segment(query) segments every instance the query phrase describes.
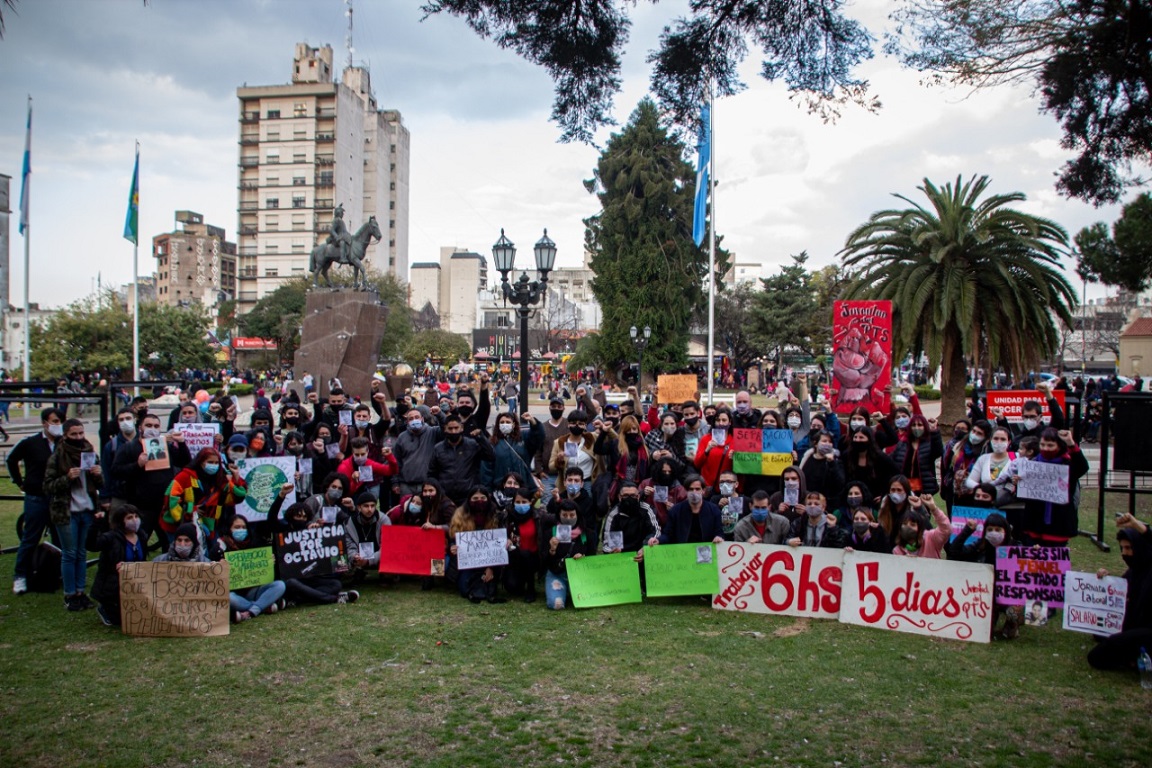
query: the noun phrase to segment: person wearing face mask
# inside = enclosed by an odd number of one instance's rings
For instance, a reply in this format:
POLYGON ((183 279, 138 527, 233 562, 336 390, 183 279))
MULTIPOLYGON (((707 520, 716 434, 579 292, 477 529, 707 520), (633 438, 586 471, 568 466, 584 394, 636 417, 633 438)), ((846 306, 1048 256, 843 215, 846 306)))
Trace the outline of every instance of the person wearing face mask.
POLYGON ((752 544, 783 544, 789 536, 791 526, 788 518, 771 511, 770 496, 764 491, 757 491, 752 495, 750 512, 738 521, 733 532, 733 541, 752 544))
POLYGON ((392 448, 399 465, 399 472, 393 480, 393 499, 419 492, 428 473, 434 447, 442 438, 442 429, 437 425, 426 424, 423 412, 416 408, 410 408, 404 412, 405 429, 397 438, 392 448))
POLYGON ((447 416, 443 427, 444 439, 434 446, 427 476, 438 481, 449 498, 457 505, 463 504, 470 489, 479 483, 484 462, 491 462, 494 458, 493 446, 477 428, 472 434, 465 434, 462 417, 455 413, 447 416))
POLYGON ((618 433, 609 425, 598 432, 593 451, 603 459, 606 468, 605 475, 605 482, 610 482, 607 492, 606 504, 611 504, 617 496, 622 482, 629 481, 637 484, 648 476, 650 457, 641 433, 639 423, 635 417, 629 416, 621 420, 618 433))
MULTIPOLYGON (((839 525, 847 530, 852 528, 854 518, 854 514, 857 510, 862 509, 868 512, 870 519, 875 520, 877 508, 868 485, 860 481, 850 481, 845 487, 840 508, 836 512, 839 525)), ((884 552, 890 552, 889 546, 884 552)))
POLYGON ((908 478, 902 475, 896 475, 891 480, 887 493, 881 501, 879 505, 876 517, 882 528, 890 540, 894 540, 898 537, 900 523, 909 512, 916 510, 921 516, 925 528, 928 524, 927 510, 921 507, 915 509, 911 504, 916 497, 908 478))
POLYGON ((926 494, 921 496, 912 496, 909 500, 910 508, 901 521, 896 535, 893 539, 895 543, 892 552, 895 555, 917 557, 928 559, 941 559, 941 554, 951 538, 951 523, 946 514, 937 507, 932 497, 926 494), (930 514, 935 527, 929 529, 925 521, 925 510, 930 514))
POLYGON ((805 515, 792 520, 786 544, 793 547, 805 546, 831 548, 844 548, 848 542, 847 532, 838 526, 836 515, 828 514, 826 499, 821 493, 810 492, 805 495, 805 515))
POLYGON ((806 374, 801 373, 794 376, 793 381, 794 394, 790 394, 785 401, 781 401, 781 411, 784 417, 784 423, 782 427, 792 431, 794 445, 804 438, 808 433, 811 427, 811 405, 806 374))
POLYGON ((171 534, 179 525, 198 519, 206 534, 210 536, 214 531, 217 521, 234 513, 235 505, 243 501, 247 494, 246 484, 237 471, 229 473, 222 465, 220 454, 214 448, 202 448, 189 466, 178 473, 167 490, 167 501, 160 522, 164 530, 171 534))
MULTIPOLYGON (((304 603, 327 605, 353 603, 359 599, 359 592, 353 589, 345 591, 339 577, 332 575, 308 576, 285 579, 288 606, 304 603)), ((270 518, 282 519, 283 527, 288 531, 297 531, 309 528, 319 528, 323 523, 318 519, 311 519, 309 510, 304 503, 298 502, 280 510, 287 492, 282 487, 282 492, 276 497, 268 514, 270 518)), ((348 498, 348 503, 352 505, 352 500, 348 498)))
POLYGON ((666 525, 670 508, 686 499, 686 491, 679 479, 684 471, 684 467, 668 456, 652 461, 652 475, 640 482, 638 486, 641 492, 641 498, 654 509, 661 527, 666 525), (657 488, 664 488, 660 493, 664 500, 657 500, 657 488))
POLYGON ((1049 414, 1049 420, 1046 425, 1043 419, 1043 408, 1040 402, 1029 399, 1022 404, 1021 421, 1014 424, 1010 423, 1001 410, 995 408, 992 413, 998 426, 1011 430, 1013 451, 1018 449, 1020 440, 1027 437, 1039 438, 1046 428, 1051 428, 1058 431, 1065 429, 1067 425, 1063 410, 1058 401, 1052 394, 1051 385, 1046 382, 1037 383, 1036 388, 1044 398, 1049 414))
POLYGON ((247 442, 247 458, 253 458, 268 457, 273 455, 275 450, 275 443, 271 436, 269 428, 261 426, 250 430, 245 435, 247 442))
POLYGON ((17 554, 13 582, 13 594, 20 595, 27 591, 27 579, 32 551, 38 546, 47 528, 55 545, 59 546, 59 539, 55 527, 51 525, 50 500, 43 487, 44 473, 57 443, 63 436, 63 413, 55 408, 45 408, 41 413, 42 430, 22 440, 9 451, 6 462, 13 483, 24 492, 23 508, 24 528, 17 554))
POLYGON ((590 487, 603 471, 603 463, 594 451, 597 436, 587 430, 588 414, 581 410, 572 410, 566 419, 568 435, 554 441, 548 464, 550 471, 558 476, 567 476, 571 470, 578 469, 583 477, 583 482, 590 487))
MULTIPOLYGON (((998 426, 992 430, 991 437, 989 441, 990 451, 978 457, 972 468, 965 477, 965 486, 974 491, 980 484, 996 484, 997 480, 1006 472, 1016 457, 1016 453, 1010 450, 1011 444, 1011 433, 1008 428, 998 426)), ((1015 501, 1015 486, 1009 475, 1003 484, 998 484, 995 502, 997 507, 1015 501)))
POLYGON ((345 528, 345 550, 351 559, 352 571, 348 576, 354 584, 362 582, 368 574, 379 572, 380 556, 381 529, 392 524, 389 516, 380 510, 375 496, 366 491, 356 496, 354 511, 342 510, 337 519, 345 528), (361 545, 371 545, 372 555, 367 555, 361 545))
POLYGON ((747 390, 738 392, 735 396, 734 409, 731 415, 733 428, 757 428, 761 420, 761 412, 757 409, 753 408, 751 404, 751 395, 747 390))
POLYGON ((751 510, 751 502, 749 497, 741 494, 739 477, 733 472, 726 472, 720 474, 718 487, 712 490, 713 494, 709 500, 721 510, 723 536, 726 541, 732 541, 735 528, 740 519, 749 515, 751 510))
POLYGON ((982 534, 976 538, 972 538, 978 526, 977 519, 969 518, 966 524, 957 535, 946 547, 948 560, 986 564, 996 566, 996 548, 1002 546, 1017 546, 1018 542, 1011 537, 1011 528, 1006 517, 1000 511, 991 511, 985 519, 982 534))
POLYGON ((943 456, 942 463, 948 470, 942 474, 951 475, 952 482, 941 489, 941 495, 950 506, 965 506, 971 501, 972 491, 966 484, 967 478, 979 457, 989 450, 989 439, 993 428, 987 421, 978 421, 973 424, 968 432, 966 440, 962 443, 957 442, 951 454, 943 456))
POLYGON ((556 512, 550 512, 540 520, 540 524, 543 559, 546 607, 552 610, 563 610, 569 602, 569 585, 566 568, 568 559, 576 560, 595 553, 596 546, 581 522, 577 506, 573 501, 567 499, 558 503, 556 512), (559 525, 569 526, 565 542, 560 540, 559 525))
POLYGON ((637 552, 652 538, 661 536, 661 527, 651 506, 642 500, 637 484, 631 481, 624 481, 620 484, 618 502, 609 512, 604 520, 600 540, 603 553, 637 552))
POLYGON ((484 486, 477 486, 470 490, 466 503, 457 508, 449 525, 449 551, 451 562, 446 572, 451 579, 453 571, 459 594, 474 604, 486 600, 490 603, 504 603, 505 599, 497 596, 500 569, 491 567, 467 569, 459 569, 455 563, 457 552, 456 537, 459 533, 480 530, 493 530, 501 527, 499 516, 490 493, 484 486))
POLYGON ((698 403, 692 400, 681 403, 681 412, 684 430, 684 452, 685 460, 694 459, 697 452, 700 440, 709 433, 710 427, 701 417, 698 403))
POLYGON ((565 407, 563 399, 554 394, 549 401, 549 419, 542 423, 543 439, 534 460, 534 464, 537 469, 537 478, 541 480, 545 494, 550 495, 557 484, 558 470, 551 468, 551 460, 556 443, 567 439, 569 435, 569 424, 564 415, 565 407))
MULTIPOLYGON (((272 614, 284 609, 286 605, 284 598, 286 590, 286 583, 280 580, 274 580, 266 584, 229 592, 229 599, 233 623, 239 623, 256 617, 263 614, 272 614)), ((244 516, 238 514, 223 522, 221 531, 212 550, 211 559, 218 560, 223 559, 227 553, 269 546, 268 542, 257 535, 250 527, 248 519, 244 516)))
MULTIPOLYGON (((830 411, 826 413, 811 414, 808 432, 795 442, 794 450, 798 456, 804 456, 807 452, 815 447, 821 435, 827 433, 831 435, 833 448, 839 443, 842 430, 839 420, 835 414, 830 411)), ((789 429, 796 422, 797 414, 793 412, 788 414, 789 421, 789 429)))
POLYGON ((657 425, 648 432, 644 439, 650 456, 666 451, 680 461, 684 463, 686 447, 684 429, 679 426, 677 416, 673 412, 667 411, 658 420, 657 425))
MULTIPOLYGON (((799 465, 800 469, 804 476, 806 488, 824 494, 827 499, 840 499, 845 480, 844 467, 839 460, 835 447, 837 440, 831 432, 823 431, 816 436, 811 447, 804 453, 799 465)), ((816 423, 815 416, 812 423, 816 423)))
POLYGON ((597 514, 590 489, 584 484, 582 472, 579 468, 570 468, 565 471, 562 485, 554 489, 546 508, 546 514, 554 518, 559 517, 561 505, 566 502, 572 502, 578 514, 580 526, 594 551, 598 543, 599 525, 600 519, 597 514))
POLYGON ((808 492, 805 476, 797 466, 790 466, 782 471, 780 479, 780 489, 771 495, 770 502, 772 511, 783 516, 792 521, 803 516, 805 512, 805 505, 804 500, 808 492))
POLYGON ((314 426, 307 412, 298 402, 284 402, 281 407, 279 430, 282 435, 294 431, 306 436, 313 433, 314 426))
POLYGON ((96 574, 91 591, 93 597, 98 603, 97 612, 102 622, 107 626, 121 626, 119 565, 125 562, 144 562, 148 559, 145 543, 138 534, 141 522, 139 511, 131 505, 126 504, 109 513, 97 512, 93 526, 89 528, 86 545, 88 552, 100 552, 96 574))
POLYGON ((707 485, 714 487, 718 486, 719 477, 722 472, 731 471, 733 459, 731 425, 729 413, 721 411, 716 414, 713 429, 700 440, 694 460, 694 465, 707 485))
POLYGON ((529 413, 519 415, 504 413, 497 416, 496 427, 490 440, 494 456, 482 465, 481 474, 481 483, 487 486, 495 485, 493 481, 510 473, 516 473, 526 482, 531 482, 534 477, 531 467, 532 460, 539 450, 544 435, 543 428, 539 421, 529 413), (520 422, 528 429, 522 430, 520 422))
MULTIPOLYGON (((116 452, 135 438, 137 429, 135 414, 128 408, 121 408, 117 415, 118 433, 105 443, 101 449, 100 464, 105 467, 114 467, 116 452)), ((126 492, 121 481, 110 472, 106 476, 100 490, 100 507, 105 512, 111 512, 127 503, 126 492)))
POLYGON ((373 461, 386 463, 384 453, 386 435, 392 420, 381 417, 376 423, 372 423, 372 409, 366 403, 360 403, 353 408, 353 422, 351 426, 343 425, 339 427, 345 445, 350 445, 351 441, 359 437, 367 440, 368 446, 368 457, 373 461))
POLYGON ((877 553, 882 554, 890 554, 892 549, 890 540, 883 528, 874 517, 870 509, 858 506, 851 515, 850 530, 845 550, 877 553))
POLYGON ((873 431, 868 427, 864 427, 850 434, 847 448, 841 453, 841 460, 844 465, 846 481, 859 480, 866 484, 870 490, 871 498, 877 507, 888 490, 890 479, 900 471, 888 455, 879 449, 875 442, 873 431))
MULTIPOLYGON (((1095 647, 1088 653, 1087 660, 1092 667, 1103 670, 1132 670, 1143 647, 1152 651, 1152 532, 1147 525, 1127 513, 1116 520, 1118 541, 1120 554, 1127 568, 1122 577, 1127 583, 1127 599, 1121 631, 1104 638, 1099 638, 1095 647)), ((1108 569, 1102 568, 1096 573, 1099 578, 1107 577, 1108 569)))
POLYGON ((140 510, 143 520, 141 535, 146 543, 155 531, 159 548, 167 550, 169 542, 169 536, 176 523, 167 526, 162 516, 166 507, 169 487, 182 468, 188 466, 192 460, 186 445, 174 435, 169 442, 169 466, 156 469, 147 469, 148 455, 145 445, 161 436, 161 420, 157 414, 148 413, 141 418, 136 437, 118 449, 111 471, 112 477, 124 487, 126 501, 140 510))
POLYGON ((227 462, 229 467, 234 467, 241 461, 248 458, 248 439, 246 435, 242 434, 234 434, 229 439, 225 451, 227 462))
MULTIPOLYGON (((177 423, 194 424, 202 422, 201 414, 197 406, 194 402, 187 401, 180 404, 180 407, 172 410, 169 415, 167 427, 168 431, 173 431, 177 423)), ((119 413, 117 418, 119 421, 119 413)))
POLYGON ((459 389, 457 393, 455 412, 461 417, 465 434, 471 434, 478 429, 484 438, 489 437, 488 426, 491 415, 491 398, 488 373, 481 373, 478 378, 478 385, 479 397, 470 389, 459 389))
POLYGON ((70 611, 80 611, 93 606, 85 594, 86 576, 85 544, 98 504, 98 490, 103 481, 103 472, 98 463, 90 469, 81 469, 82 453, 94 453, 94 448, 85 437, 83 422, 78 419, 68 419, 63 424, 64 433, 46 465, 43 486, 49 498, 51 520, 57 530, 61 544, 61 570, 64 592, 65 607, 70 611))
POLYGON ((208 562, 200 543, 196 525, 190 522, 179 525, 173 533, 172 541, 167 551, 156 557, 152 562, 208 562))
POLYGON ((937 460, 943 456, 943 446, 936 420, 928 420, 923 415, 917 414, 909 417, 909 426, 901 432, 896 442, 889 450, 889 454, 901 473, 909 478, 911 490, 917 493, 936 494, 939 490, 936 469, 937 460))
MULTIPOLYGON (((1089 464, 1069 431, 1048 428, 1041 434, 1039 442, 1039 455, 1030 461, 1068 466, 1068 479, 1069 501, 1062 504, 1033 499, 1025 499, 1021 522, 1021 539, 1024 544, 1036 544, 1048 547, 1067 546, 1068 540, 1077 534, 1078 518, 1074 492, 1080 479, 1088 472, 1089 464)), ((1012 478, 1018 485, 1019 475, 1012 478)))
POLYGON ((381 486, 385 479, 394 476, 398 470, 398 466, 390 448, 386 447, 382 449, 381 461, 373 461, 370 456, 371 441, 363 436, 356 436, 349 441, 350 456, 339 464, 336 471, 351 479, 350 494, 354 497, 358 497, 362 491, 366 491, 379 500, 381 493, 381 486), (364 479, 370 473, 372 479, 364 479))
POLYGON ((668 524, 661 527, 661 534, 649 538, 647 545, 697 543, 720 543, 724 541, 722 517, 720 508, 705 498, 706 486, 704 480, 699 476, 694 475, 685 478, 686 499, 668 509, 668 524))
POLYGON ((509 564, 504 569, 502 581, 506 590, 510 595, 522 597, 525 603, 532 603, 537 599, 536 578, 541 569, 540 524, 535 490, 520 487, 514 494, 511 513, 507 518, 506 527, 510 545, 509 554, 509 564))

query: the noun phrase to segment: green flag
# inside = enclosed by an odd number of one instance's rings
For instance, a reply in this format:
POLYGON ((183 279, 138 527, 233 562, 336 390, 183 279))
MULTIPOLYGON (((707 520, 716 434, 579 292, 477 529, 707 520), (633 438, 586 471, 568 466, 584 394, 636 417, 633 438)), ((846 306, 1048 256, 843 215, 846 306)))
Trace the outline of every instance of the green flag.
POLYGON ((123 237, 138 245, 138 220, 139 188, 139 147, 137 144, 135 163, 130 192, 123 237))

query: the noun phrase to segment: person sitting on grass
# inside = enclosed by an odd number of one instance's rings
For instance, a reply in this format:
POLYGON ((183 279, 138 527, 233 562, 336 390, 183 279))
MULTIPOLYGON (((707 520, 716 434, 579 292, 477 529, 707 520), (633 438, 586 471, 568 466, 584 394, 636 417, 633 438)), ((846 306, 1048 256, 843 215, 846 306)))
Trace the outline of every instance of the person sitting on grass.
POLYGON ((580 524, 579 513, 576 503, 570 499, 564 499, 558 503, 558 514, 554 517, 550 514, 541 520, 543 536, 548 536, 544 557, 546 606, 552 610, 562 610, 570 602, 569 595, 570 590, 567 572, 567 561, 579 559, 594 552, 594 544, 580 524), (568 526, 566 540, 561 540, 559 526, 568 526))
MULTIPOLYGON (((284 609, 286 605, 284 598, 286 586, 282 580, 274 580, 269 583, 236 591, 230 591, 229 599, 233 623, 239 623, 256 617, 265 613, 272 614, 284 609)), ((248 520, 244 515, 236 514, 224 522, 212 553, 213 559, 224 559, 227 553, 260 548, 269 546, 268 542, 261 539, 250 529, 248 520)))
POLYGON ((920 494, 909 498, 910 509, 905 515, 901 522, 893 551, 895 555, 919 557, 929 559, 940 559, 942 551, 949 541, 951 534, 951 523, 946 514, 936 506, 932 496, 928 494, 920 494), (931 514, 936 527, 928 531, 925 522, 924 510, 931 514))
MULTIPOLYGON (((1011 536, 1011 528, 1006 517, 1000 511, 993 511, 985 518, 982 536, 972 539, 978 525, 978 520, 970 518, 955 538, 946 547, 947 556, 950 561, 986 564, 995 567, 998 547, 1019 545, 1011 536)), ((1022 618, 1019 605, 1002 608, 994 603, 992 621, 992 638, 1000 637, 1011 640, 1017 638, 1022 618), (1002 614, 1006 618, 1003 625, 999 630, 995 629, 1002 614)), ((987 496, 990 502, 994 492, 982 491, 978 488, 975 494, 987 496)))
MULTIPOLYGON (((1099 640, 1097 645, 1088 653, 1088 661, 1094 668, 1104 670, 1125 670, 1133 667, 1142 648, 1152 651, 1152 528, 1128 514, 1116 519, 1117 535, 1121 556, 1128 568, 1122 576, 1128 583, 1128 595, 1121 631, 1099 640)), ((1096 573, 1100 579, 1108 575, 1107 569, 1102 568, 1096 573)))
POLYGON ((199 541, 197 526, 192 522, 180 524, 176 529, 168 551, 154 558, 154 562, 208 562, 199 541))
POLYGON ((731 471, 727 471, 720 474, 718 493, 709 500, 721 510, 722 526, 724 538, 729 541, 733 540, 734 532, 738 521, 750 513, 750 499, 740 493, 738 475, 731 471))
POLYGON ((356 510, 353 514, 345 512, 338 517, 338 521, 343 525, 345 533, 345 547, 352 566, 350 576, 353 583, 359 583, 370 573, 379 573, 381 530, 384 526, 392 524, 389 517, 378 509, 377 499, 371 492, 364 490, 356 498, 356 510))
POLYGON ((721 509, 710 501, 705 500, 705 480, 699 476, 690 476, 685 478, 686 500, 675 505, 669 510, 668 523, 662 529, 660 534, 649 539, 648 546, 656 546, 660 544, 709 543, 720 543, 724 541, 721 509))
POLYGON ((120 595, 120 569, 123 562, 146 562, 147 554, 145 543, 138 534, 141 524, 141 515, 134 505, 125 504, 106 516, 104 512, 96 512, 94 525, 89 529, 86 543, 88 551, 100 553, 97 571, 92 588, 92 597, 98 602, 97 614, 106 626, 121 626, 120 595))
POLYGON ((501 527, 501 517, 492 496, 484 486, 477 486, 472 489, 465 504, 456 509, 449 526, 449 551, 452 556, 459 594, 476 604, 486 600, 490 603, 504 603, 506 599, 496 596, 499 580, 498 567, 459 569, 457 565, 458 547, 456 540, 459 534, 472 531, 497 529, 501 527))
POLYGON ((891 541, 883 527, 876 519, 871 510, 866 507, 858 506, 852 512, 851 532, 845 550, 889 554, 892 550, 891 541))
POLYGON ((507 532, 510 543, 509 564, 504 570, 503 583, 509 594, 523 597, 524 602, 531 603, 536 601, 536 577, 540 570, 539 523, 535 490, 531 488, 520 488, 513 494, 512 513, 507 520, 507 532))
MULTIPOLYGON (((355 590, 344 590, 339 577, 331 575, 309 575, 284 579, 288 604, 305 603, 321 604, 352 603, 358 600, 359 592, 355 590)), ((282 518, 286 531, 297 531, 309 528, 320 528, 323 524, 320 520, 311 518, 311 513, 304 502, 296 502, 283 511, 282 518)), ((282 504, 292 487, 292 483, 285 483, 274 501, 268 513, 270 518, 280 517, 282 504)))
POLYGON ((554 518, 559 516, 560 506, 564 501, 572 501, 576 508, 580 519, 580 526, 591 543, 593 552, 598 543, 597 532, 597 519, 590 490, 585 489, 582 470, 578 467, 573 466, 566 469, 564 473, 563 484, 558 484, 547 504, 547 512, 554 518))
POLYGON ((739 520, 733 532, 733 541, 752 544, 783 544, 790 535, 790 523, 788 518, 771 511, 769 494, 764 490, 758 490, 752 495, 750 513, 739 520))
POLYGON ((844 548, 848 541, 847 532, 838 526, 836 516, 827 512, 827 504, 824 496, 817 492, 808 492, 805 497, 805 515, 792 521, 788 538, 785 543, 791 547, 807 546, 829 548, 844 548))
POLYGON ((635 482, 625 480, 620 483, 618 503, 609 512, 604 521, 601 539, 601 548, 604 553, 637 552, 651 539, 660 535, 661 529, 654 510, 646 503, 641 500, 639 488, 635 482))

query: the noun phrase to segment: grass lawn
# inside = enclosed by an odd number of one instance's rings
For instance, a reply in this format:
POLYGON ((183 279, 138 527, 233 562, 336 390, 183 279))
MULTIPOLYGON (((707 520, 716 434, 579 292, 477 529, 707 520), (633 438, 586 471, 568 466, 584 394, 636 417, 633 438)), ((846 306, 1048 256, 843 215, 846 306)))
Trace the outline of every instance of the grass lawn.
MULTIPOLYGON (((1092 638, 1050 626, 1022 629, 1019 640, 983 645, 946 641, 820 621, 714 611, 698 599, 653 599, 642 605, 552 613, 539 604, 472 605, 444 589, 422 594, 415 583, 366 587, 358 604, 292 610, 234 627, 230 637, 198 640, 129 639, 101 625, 94 612, 67 613, 60 595, 11 595, 12 554, 0 557, 0 766, 375 766, 662 765, 890 766, 955 764, 985 766, 1147 766, 1152 764, 1152 739, 1146 738, 1152 691, 1142 691, 1134 674, 1098 673, 1084 662, 1092 638)), ((1073 568, 1122 567, 1116 550, 1105 556, 1081 538, 1074 543, 1073 568)), ((0 505, 0 545, 14 544, 14 504, 0 505)), ((1094 494, 1085 494, 1084 510, 1094 509, 1094 494)))

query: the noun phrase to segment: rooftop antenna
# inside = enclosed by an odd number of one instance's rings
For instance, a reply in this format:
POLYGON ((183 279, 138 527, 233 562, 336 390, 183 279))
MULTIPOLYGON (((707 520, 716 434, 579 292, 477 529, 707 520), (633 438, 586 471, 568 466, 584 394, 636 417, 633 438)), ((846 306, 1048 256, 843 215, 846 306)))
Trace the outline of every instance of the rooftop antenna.
POLYGON ((347 52, 347 67, 350 68, 353 66, 353 56, 354 52, 353 41, 353 7, 352 0, 344 0, 347 7, 346 13, 347 19, 347 32, 345 41, 347 52))

